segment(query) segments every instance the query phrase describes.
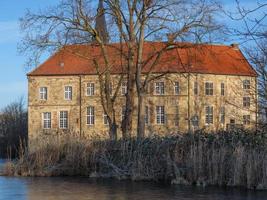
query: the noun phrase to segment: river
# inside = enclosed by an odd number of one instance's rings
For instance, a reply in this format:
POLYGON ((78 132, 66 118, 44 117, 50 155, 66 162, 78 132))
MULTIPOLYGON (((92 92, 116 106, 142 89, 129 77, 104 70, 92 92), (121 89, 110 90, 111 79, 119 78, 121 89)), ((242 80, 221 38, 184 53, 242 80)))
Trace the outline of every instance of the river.
POLYGON ((253 191, 228 188, 227 190, 215 187, 199 188, 201 187, 181 186, 144 182, 119 181, 113 180, 93 180, 86 178, 72 178, 68 177, 52 178, 27 178, 5 177, 1 176, 0 179, 0 200, 78 200, 153 200, 209 200, 267 200, 267 192, 259 191, 253 191))

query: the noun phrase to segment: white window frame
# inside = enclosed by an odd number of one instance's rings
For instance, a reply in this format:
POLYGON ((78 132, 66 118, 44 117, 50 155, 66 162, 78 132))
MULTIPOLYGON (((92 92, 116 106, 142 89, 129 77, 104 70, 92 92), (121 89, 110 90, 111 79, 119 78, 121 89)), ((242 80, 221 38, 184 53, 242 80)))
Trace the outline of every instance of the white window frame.
POLYGON ((205 109, 205 123, 206 125, 210 125, 214 123, 214 118, 213 120, 214 116, 214 110, 213 106, 206 106, 205 109), (209 109, 211 110, 208 110, 209 109))
POLYGON ((103 113, 103 124, 105 125, 109 125, 107 117, 107 114, 103 113))
POLYGON ((72 86, 65 86, 64 89, 64 99, 70 101, 72 100, 72 95, 73 89, 72 91, 72 86))
POLYGON ((39 90, 39 99, 42 100, 47 100, 48 98, 48 91, 47 87, 40 87, 39 90))
POLYGON ((122 106, 121 109, 121 121, 123 121, 125 117, 126 106, 122 106))
POLYGON ((192 118, 192 125, 194 128, 198 128, 199 126, 199 116, 198 115, 194 115, 192 118))
POLYGON ((43 112, 42 115, 42 125, 43 129, 46 129, 47 130, 52 128, 52 116, 51 112, 43 112), (47 113, 49 117, 46 116, 47 113), (49 126, 46 126, 47 125, 49 126))
POLYGON ((251 84, 250 80, 246 79, 247 80, 243 80, 243 89, 246 90, 250 90, 251 88, 251 84))
POLYGON ((121 84, 121 95, 126 95, 127 91, 127 82, 123 81, 121 84))
POLYGON ((251 116, 249 115, 243 115, 243 125, 250 125, 251 123, 251 116))
POLYGON ((204 83, 205 93, 205 95, 208 96, 213 96, 214 94, 214 86, 213 82, 207 81, 204 83), (211 86, 213 87, 210 87, 211 86))
POLYGON ((94 96, 95 94, 95 83, 91 82, 87 83, 86 95, 89 96, 94 96))
POLYGON ((62 129, 68 129, 69 125, 69 115, 68 111, 64 110, 60 111, 59 112, 59 128, 62 129), (61 115, 62 113, 63 115, 63 116, 61 115), (67 115, 64 115, 65 114, 67 115))
POLYGON ((88 106, 86 110, 86 124, 90 126, 96 125, 95 124, 95 107, 93 106, 88 106))
POLYGON ((179 95, 180 93, 180 84, 177 80, 174 84, 174 93, 175 95, 179 95))
POLYGON ((165 111, 165 107, 163 106, 156 106, 156 124, 160 125, 164 125, 166 122, 165 111))
POLYGON ((251 98, 247 96, 245 97, 243 97, 243 107, 245 108, 249 108, 251 104, 251 98))
POLYGON ((159 82, 155 82, 155 93, 153 94, 158 95, 164 95, 165 93, 165 85, 164 81, 157 81, 159 82))

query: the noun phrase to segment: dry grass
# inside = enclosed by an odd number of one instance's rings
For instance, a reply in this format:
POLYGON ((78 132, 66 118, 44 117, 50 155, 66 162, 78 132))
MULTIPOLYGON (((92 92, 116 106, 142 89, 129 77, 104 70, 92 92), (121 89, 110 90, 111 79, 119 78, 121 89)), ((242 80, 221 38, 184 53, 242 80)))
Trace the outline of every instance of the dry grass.
POLYGON ((263 133, 260 134, 240 132, 236 131, 231 133, 223 132, 212 134, 199 133, 195 134, 175 135, 168 137, 153 137, 140 140, 135 139, 114 141, 104 140, 86 140, 71 136, 58 139, 56 137, 51 140, 39 140, 36 144, 39 148, 32 153, 21 150, 20 157, 13 163, 7 163, 5 170, 6 174, 10 175, 29 176, 80 176, 103 177, 111 177, 121 179, 144 180, 150 180, 157 181, 164 180, 171 181, 175 184, 185 184, 231 186, 239 186, 247 188, 263 189, 267 189, 267 141, 263 133))

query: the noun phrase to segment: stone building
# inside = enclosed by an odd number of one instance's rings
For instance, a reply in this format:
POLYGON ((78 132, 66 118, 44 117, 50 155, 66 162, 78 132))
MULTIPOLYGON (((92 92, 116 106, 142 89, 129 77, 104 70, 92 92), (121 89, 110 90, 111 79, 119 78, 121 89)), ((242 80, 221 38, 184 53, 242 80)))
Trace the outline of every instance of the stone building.
MULTIPOLYGON (((199 129, 216 130, 234 127, 254 128, 257 120, 257 74, 249 64, 239 49, 237 45, 215 45, 203 44, 199 45, 176 43, 162 54, 155 67, 151 69, 150 64, 159 51, 167 44, 163 42, 146 42, 144 48, 144 60, 151 60, 143 68, 144 77, 150 71, 152 78, 162 73, 161 77, 150 82, 145 99, 146 111, 145 121, 146 127, 146 136, 153 133, 163 134, 192 131, 199 129)), ((103 58, 99 46, 93 45, 71 45, 63 48, 34 70, 28 74, 28 87, 29 139, 33 138, 41 134, 61 133, 70 132, 88 136, 96 134, 107 135, 108 124, 100 102, 98 76, 96 72, 95 61, 99 63, 100 69, 103 63, 103 58)), ((121 54, 119 44, 108 44, 107 47, 110 60, 112 75, 112 89, 117 87, 119 78, 123 73, 126 61, 121 54)), ((123 118, 126 84, 122 81, 118 98, 116 102, 117 114, 117 119, 123 118)), ((133 126, 136 129, 136 120, 132 120, 133 126)))

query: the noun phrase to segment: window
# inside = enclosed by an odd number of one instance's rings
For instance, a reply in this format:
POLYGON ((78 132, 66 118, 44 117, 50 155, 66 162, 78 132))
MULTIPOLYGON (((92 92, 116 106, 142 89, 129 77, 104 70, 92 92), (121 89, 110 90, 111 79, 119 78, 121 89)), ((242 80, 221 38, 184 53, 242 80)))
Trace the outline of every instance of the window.
POLYGON ((103 116, 103 123, 104 125, 108 125, 109 123, 108 124, 108 119, 107 114, 104 113, 103 116))
POLYGON ((47 100, 47 87, 42 87, 39 89, 40 99, 41 100, 47 100))
POLYGON ((122 106, 121 111, 121 121, 123 121, 125 117, 126 107, 127 106, 122 106))
POLYGON ((60 111, 60 116, 59 127, 62 129, 67 129, 68 127, 68 111, 60 111))
POLYGON ((144 121, 145 119, 145 124, 149 124, 149 107, 147 106, 145 106, 145 117, 144 121))
POLYGON ((196 82, 194 82, 194 95, 198 95, 198 83, 196 82))
POLYGON ((206 106, 206 113, 205 118, 206 124, 213 124, 213 107, 211 106, 206 106))
POLYGON ((43 113, 43 128, 46 129, 51 129, 51 112, 47 112, 43 113))
POLYGON ((156 82, 155 85, 155 94, 158 95, 163 95, 164 93, 164 82, 156 82))
POLYGON ((225 94, 225 84, 223 83, 221 83, 221 96, 224 96, 225 94))
POLYGON ((121 89, 121 93, 122 95, 126 95, 127 91, 127 82, 122 82, 121 89))
POLYGON ((93 106, 89 106, 88 108, 87 106, 87 125, 94 125, 95 123, 95 110, 93 106))
POLYGON ((205 85, 205 94, 210 96, 213 95, 213 83, 211 82, 206 82, 205 85))
POLYGON ((221 124, 225 124, 225 107, 221 107, 220 110, 220 122, 221 124))
POLYGON ((245 125, 249 125, 250 123, 250 115, 244 115, 243 118, 243 124, 245 125))
POLYGON ((244 80, 243 83, 243 89, 250 89, 250 80, 244 80))
POLYGON ((72 100, 72 87, 70 86, 65 86, 65 93, 64 97, 65 95, 65 100, 72 100))
POLYGON ((179 95, 180 91, 179 82, 175 82, 174 89, 174 93, 175 95, 179 95))
POLYGON ((192 117, 192 124, 194 128, 195 126, 195 128, 199 126, 199 116, 196 115, 192 117))
POLYGON ((177 106, 175 106, 175 115, 174 124, 175 126, 179 126, 179 107, 177 106))
POLYGON ((95 92, 95 84, 93 83, 88 83, 87 86, 87 96, 93 96, 95 92))
POLYGON ((164 106, 156 106, 156 118, 157 124, 164 124, 165 122, 165 110, 164 106))
POLYGON ((243 97, 243 107, 247 107, 246 108, 250 107, 250 97, 243 97))

